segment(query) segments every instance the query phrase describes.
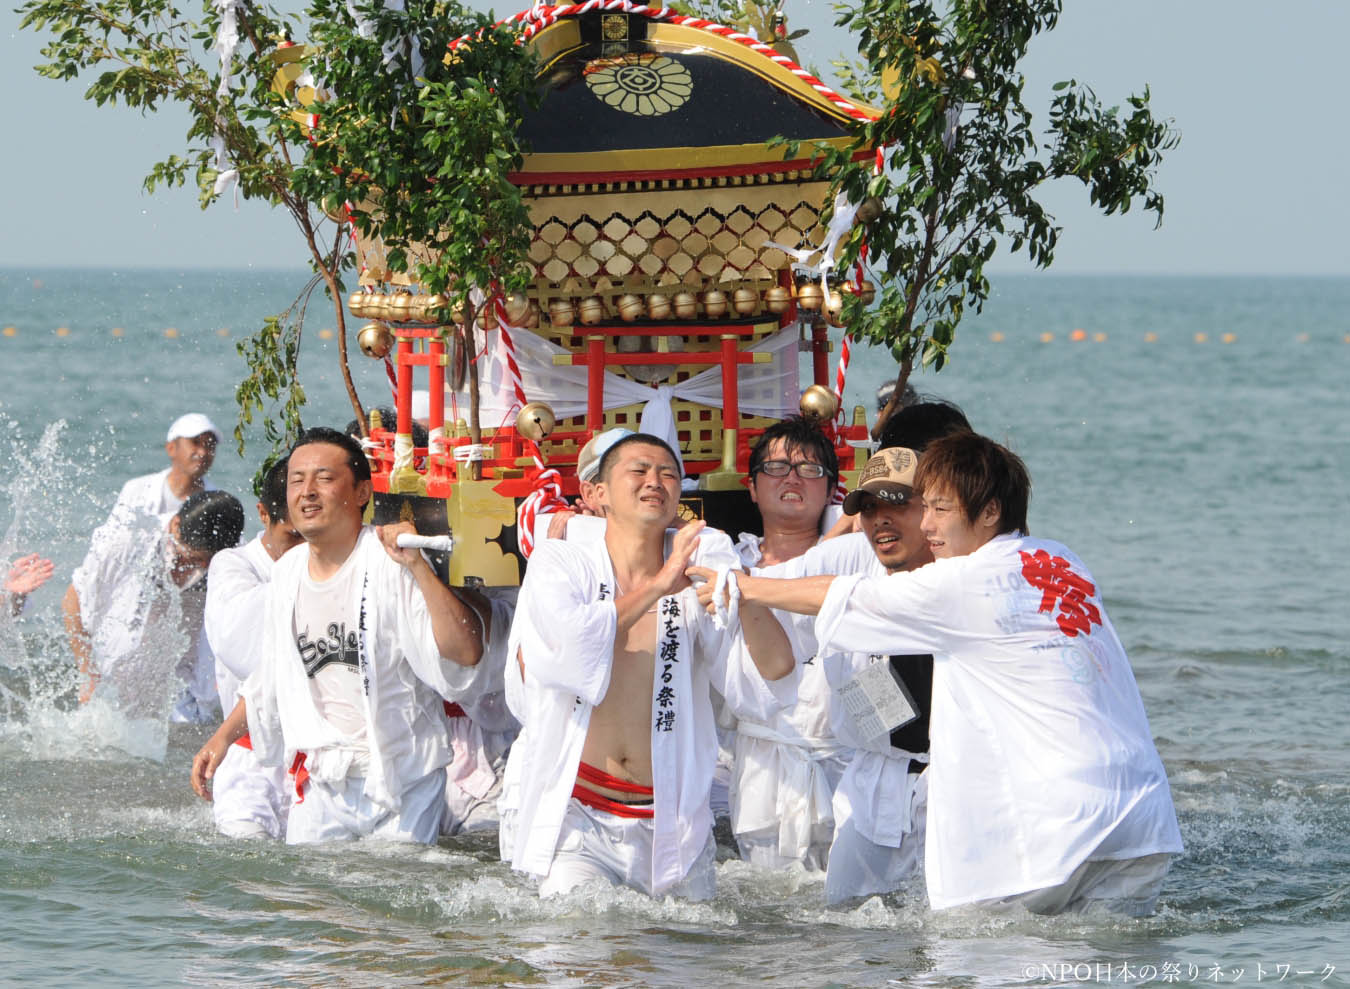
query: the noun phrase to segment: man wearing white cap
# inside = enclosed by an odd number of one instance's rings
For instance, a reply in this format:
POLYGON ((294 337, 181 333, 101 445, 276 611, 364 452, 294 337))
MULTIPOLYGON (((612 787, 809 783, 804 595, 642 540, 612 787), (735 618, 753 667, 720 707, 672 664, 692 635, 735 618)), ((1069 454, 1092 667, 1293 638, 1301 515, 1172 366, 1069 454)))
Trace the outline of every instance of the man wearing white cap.
POLYGON ((110 521, 133 522, 139 515, 150 515, 163 518, 176 512, 192 494, 215 487, 204 479, 213 463, 217 445, 224 437, 208 417, 201 413, 188 413, 175 420, 169 428, 164 448, 171 465, 164 470, 133 478, 125 483, 110 514, 110 521))

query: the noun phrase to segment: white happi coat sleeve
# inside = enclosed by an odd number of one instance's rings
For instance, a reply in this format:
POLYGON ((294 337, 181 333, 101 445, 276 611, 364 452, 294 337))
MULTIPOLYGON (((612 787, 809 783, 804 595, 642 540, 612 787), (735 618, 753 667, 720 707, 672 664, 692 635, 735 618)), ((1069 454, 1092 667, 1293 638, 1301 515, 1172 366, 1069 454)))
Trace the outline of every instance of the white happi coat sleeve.
POLYGON ((934 653, 942 651, 953 624, 950 613, 960 600, 953 583, 957 577, 954 566, 943 566, 953 561, 938 561, 913 571, 870 577, 859 575, 837 577, 831 584, 816 620, 816 636, 821 650, 891 654, 934 653))
POLYGON ((220 551, 212 558, 208 571, 207 592, 204 611, 204 625, 206 638, 215 657, 233 677, 240 681, 246 679, 259 665, 262 635, 261 623, 266 601, 268 582, 260 577, 246 554, 248 547, 220 551))
MULTIPOLYGON (((367 527, 362 536, 369 569, 379 574, 378 586, 392 597, 397 609, 396 627, 399 646, 417 678, 448 700, 457 701, 476 689, 479 665, 464 667, 449 657, 442 657, 436 642, 427 602, 410 571, 390 558, 371 527, 367 527)), ((375 607, 383 609, 383 603, 377 600, 371 602, 375 607)))
POLYGON ((117 551, 121 549, 121 541, 100 537, 100 530, 96 530, 95 535, 83 560, 73 573, 71 582, 79 598, 80 615, 86 634, 92 638, 106 613, 113 593, 120 560, 126 555, 117 551))
MULTIPOLYGON (((770 682, 762 677, 750 654, 739 624, 724 630, 716 629, 709 615, 703 614, 697 624, 699 653, 707 665, 707 675, 712 686, 724 699, 729 710, 739 717, 766 720, 796 700, 799 674, 795 664, 791 674, 770 682)), ((716 529, 705 529, 700 535, 692 563, 715 571, 725 566, 732 570, 742 570, 740 554, 725 533, 716 529)), ((694 594, 686 594, 685 598, 697 605, 694 594)))
POLYGON ((573 694, 593 706, 599 704, 608 690, 618 615, 611 595, 593 601, 595 576, 586 564, 586 553, 557 540, 547 540, 535 546, 519 596, 508 648, 508 661, 514 661, 518 649, 523 656, 529 678, 545 688, 573 694))

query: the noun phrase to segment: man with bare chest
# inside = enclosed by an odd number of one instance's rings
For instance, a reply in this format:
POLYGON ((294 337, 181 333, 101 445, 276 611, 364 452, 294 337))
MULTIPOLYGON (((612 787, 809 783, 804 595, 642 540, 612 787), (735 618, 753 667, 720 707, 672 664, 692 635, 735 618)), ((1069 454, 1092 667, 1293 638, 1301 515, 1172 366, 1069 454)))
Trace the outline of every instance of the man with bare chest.
POLYGON ((750 606, 720 625, 701 610, 684 570, 695 562, 711 571, 740 569, 727 536, 696 522, 668 534, 678 506, 680 478, 675 455, 657 438, 638 434, 615 443, 602 459, 594 491, 608 518, 603 542, 545 541, 536 547, 522 588, 508 649, 518 666, 508 681, 508 701, 524 727, 507 771, 519 784, 520 806, 508 858, 515 868, 541 877, 541 895, 562 893, 591 880, 627 885, 652 894, 672 893, 704 899, 713 893, 713 847, 708 796, 718 748, 710 695, 716 689, 734 709, 765 716, 790 697, 791 654, 781 627, 766 609, 750 606))

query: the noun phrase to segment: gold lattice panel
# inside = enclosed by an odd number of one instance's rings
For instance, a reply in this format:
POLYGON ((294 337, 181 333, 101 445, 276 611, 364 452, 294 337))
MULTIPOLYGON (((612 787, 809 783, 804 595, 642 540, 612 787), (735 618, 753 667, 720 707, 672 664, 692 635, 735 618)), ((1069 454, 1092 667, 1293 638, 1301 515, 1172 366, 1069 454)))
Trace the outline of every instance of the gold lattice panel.
POLYGON ((736 282, 773 280, 792 260, 769 242, 793 248, 819 243, 822 237, 819 222, 821 183, 717 187, 707 190, 551 197, 533 202, 531 211, 535 229, 529 257, 536 280, 558 286, 563 293, 584 293, 595 283, 643 280, 656 287, 685 285, 706 286, 736 282))

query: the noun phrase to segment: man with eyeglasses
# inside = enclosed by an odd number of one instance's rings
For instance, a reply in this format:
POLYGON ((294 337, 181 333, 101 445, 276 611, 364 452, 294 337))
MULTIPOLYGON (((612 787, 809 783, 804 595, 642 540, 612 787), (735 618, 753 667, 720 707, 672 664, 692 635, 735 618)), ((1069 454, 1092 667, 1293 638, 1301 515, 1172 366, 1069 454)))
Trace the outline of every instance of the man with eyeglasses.
MULTIPOLYGON (((833 833, 826 860, 825 893, 828 904, 894 890, 913 874, 923 854, 926 788, 924 774, 928 750, 928 713, 931 703, 932 661, 931 655, 886 655, 818 649, 812 624, 791 613, 775 610, 775 614, 789 630, 798 656, 813 657, 801 670, 805 682, 814 674, 823 679, 825 719, 847 765, 834 784, 831 806, 833 833), (847 711, 841 692, 854 692, 888 664, 912 703, 913 719, 886 731, 871 722, 862 725, 847 711)), ((938 437, 971 428, 961 410, 945 402, 926 402, 903 408, 891 417, 882 436, 882 450, 863 467, 857 488, 844 500, 843 512, 857 519, 860 531, 824 541, 789 561, 755 570, 757 576, 792 577, 826 574, 882 574, 914 570, 933 560, 919 527, 922 505, 911 493, 917 453, 938 437)))
MULTIPOLYGON (((832 795, 851 754, 836 739, 829 718, 830 688, 814 658, 814 643, 809 624, 789 613, 775 613, 787 632, 801 674, 796 702, 767 721, 742 719, 733 731, 725 716, 719 719, 725 746, 733 755, 729 769, 730 822, 742 859, 767 868, 782 869, 795 863, 809 871, 824 871, 833 832, 832 795)), ((813 420, 791 416, 766 429, 750 457, 748 488, 763 521, 763 536, 742 532, 737 547, 743 563, 752 573, 799 557, 819 542, 828 522, 830 498, 838 478, 838 462, 833 446, 813 420)))

